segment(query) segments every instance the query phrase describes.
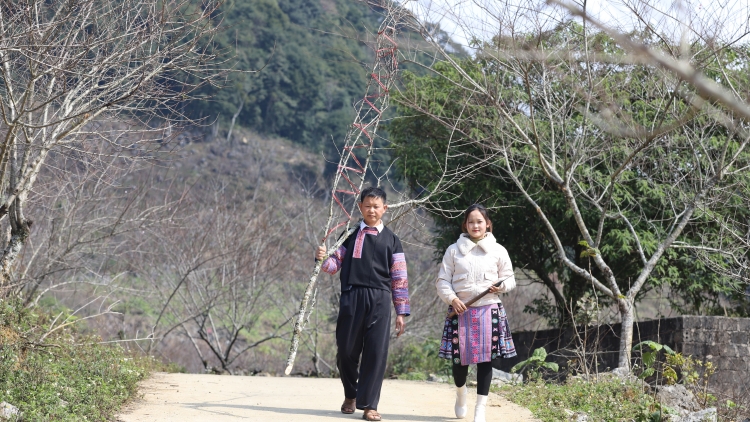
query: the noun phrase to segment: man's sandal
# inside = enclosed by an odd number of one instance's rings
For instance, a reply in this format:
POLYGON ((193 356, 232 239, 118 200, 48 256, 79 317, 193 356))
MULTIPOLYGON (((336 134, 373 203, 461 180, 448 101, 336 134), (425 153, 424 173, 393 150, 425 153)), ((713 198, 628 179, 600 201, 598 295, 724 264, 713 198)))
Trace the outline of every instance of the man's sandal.
POLYGON ((381 421, 381 416, 376 410, 372 409, 364 409, 363 419, 367 421, 381 421))
POLYGON ((341 413, 346 414, 352 414, 355 412, 356 408, 356 399, 351 399, 345 398, 344 402, 341 406, 341 413))

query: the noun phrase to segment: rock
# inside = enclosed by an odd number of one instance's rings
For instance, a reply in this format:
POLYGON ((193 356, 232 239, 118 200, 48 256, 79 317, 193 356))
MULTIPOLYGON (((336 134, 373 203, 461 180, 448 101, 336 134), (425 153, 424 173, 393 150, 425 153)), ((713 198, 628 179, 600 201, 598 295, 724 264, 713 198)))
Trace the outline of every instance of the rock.
POLYGON ((494 384, 504 384, 506 383, 515 384, 523 382, 523 374, 513 374, 509 373, 493 368, 493 374, 492 376, 494 384))
POLYGON ((632 372, 630 370, 622 368, 616 368, 610 372, 614 376, 616 376, 622 380, 638 384, 650 391, 652 387, 632 372))
POLYGON ((436 374, 429 374, 427 378, 427 381, 432 382, 436 382, 443 383, 447 382, 446 378, 444 377, 437 376, 436 374))
POLYGON ((568 420, 569 420, 577 422, 588 422, 589 418, 587 414, 583 412, 575 412, 571 410, 567 409, 563 410, 568 420))
POLYGON ((626 368, 616 368, 611 371, 600 374, 600 376, 606 376, 615 377, 620 379, 624 381, 628 381, 641 384, 644 384, 642 380, 641 380, 628 369, 626 368))
POLYGON ((689 413, 689 414, 678 419, 679 422, 717 422, 717 409, 712 407, 695 412, 689 413))
POLYGON ((621 378, 628 378, 632 376, 632 374, 628 368, 618 368, 620 367, 613 369, 610 373, 621 378))
POLYGON ((696 412, 700 410, 700 407, 696 401, 692 392, 688 390, 682 385, 674 385, 672 386, 661 386, 657 387, 656 399, 662 404, 676 409, 683 417, 692 412, 696 412))
POLYGON ((0 402, 0 420, 20 420, 22 416, 21 411, 16 407, 9 403, 5 402, 0 402))

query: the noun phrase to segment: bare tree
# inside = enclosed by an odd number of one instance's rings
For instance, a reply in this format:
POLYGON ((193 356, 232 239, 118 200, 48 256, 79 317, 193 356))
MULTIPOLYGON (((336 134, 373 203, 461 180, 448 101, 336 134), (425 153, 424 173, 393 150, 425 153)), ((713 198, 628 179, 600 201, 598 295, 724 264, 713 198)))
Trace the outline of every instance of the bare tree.
POLYGON ((266 192, 253 201, 243 189, 235 190, 223 179, 199 180, 200 186, 186 186, 184 191, 174 190, 169 193, 173 199, 165 202, 171 205, 170 219, 163 218, 134 234, 128 242, 130 246, 121 256, 120 270, 129 288, 135 290, 154 312, 147 322, 151 326, 149 351, 161 351, 176 336, 188 339, 205 370, 233 373, 247 363, 241 359, 250 351, 272 340, 284 338, 293 312, 287 302, 293 285, 287 281, 294 276, 295 261, 299 261, 301 229, 295 225, 304 224, 299 215, 307 207, 297 207, 296 196, 283 193, 266 192))
POLYGON ((29 235, 32 220, 27 214, 26 206, 35 184, 51 153, 86 152, 78 147, 84 140, 110 144, 114 148, 127 151, 130 159, 149 158, 162 147, 158 140, 164 137, 162 129, 142 130, 153 126, 172 127, 160 123, 180 118, 177 103, 188 99, 195 88, 214 79, 219 73, 213 51, 200 45, 209 45, 216 26, 209 22, 219 3, 213 1, 203 2, 202 7, 193 7, 189 1, 126 0, 120 1, 77 0, 61 2, 25 0, 0 2, 0 131, 2 138, 0 145, 0 216, 11 234, 4 241, 0 265, 0 288, 11 284, 13 267, 29 235), (129 119, 131 124, 103 130, 99 122, 129 119))
MULTIPOLYGON (((691 249, 738 282, 747 282, 748 185, 746 173, 750 164, 747 101, 739 87, 749 66, 745 46, 733 46, 748 39, 744 30, 730 38, 708 37, 697 20, 671 21, 678 37, 665 36, 666 28, 654 28, 643 10, 658 10, 656 5, 644 1, 626 2, 636 26, 628 36, 596 21, 593 29, 585 4, 558 8, 531 1, 505 5, 476 0, 472 3, 483 13, 472 20, 457 19, 472 36, 476 54, 474 59, 460 62, 444 52, 441 65, 432 67, 437 75, 434 85, 409 84, 399 97, 403 104, 453 130, 478 161, 493 157, 495 171, 484 173, 509 182, 537 214, 558 260, 571 272, 586 280, 619 308, 622 324, 619 366, 629 369, 635 298, 657 276, 676 249, 691 249), (563 244, 560 233, 570 221, 577 231, 580 245, 563 244), (556 211, 548 199, 553 196, 569 218, 559 225, 551 216, 556 211), (614 266, 622 257, 633 258, 629 272, 614 266), (581 257, 592 258, 592 269, 581 264, 581 257), (577 21, 566 16, 569 11, 585 18, 577 21)), ((440 46, 424 28, 417 28, 436 49, 440 46)))
POLYGON ((247 351, 268 341, 285 337, 287 325, 292 319, 291 312, 271 317, 276 312, 283 308, 273 306, 274 301, 284 296, 284 285, 277 281, 289 278, 289 268, 285 266, 289 253, 293 254, 295 248, 287 243, 284 238, 289 236, 290 229, 284 218, 274 211, 276 207, 269 207, 264 209, 250 208, 244 214, 231 209, 224 213, 213 215, 223 215, 229 227, 216 227, 222 234, 216 237, 221 250, 233 251, 222 264, 221 271, 222 284, 227 293, 212 308, 194 319, 200 337, 208 346, 221 363, 223 369, 228 370, 233 361, 247 351), (209 323, 215 334, 213 342, 207 330, 209 323), (225 345, 220 344, 218 337, 224 333, 225 345), (254 337, 250 334, 255 332, 259 333, 254 337), (216 327, 214 320, 221 324, 216 327))
POLYGON ((118 273, 122 268, 113 264, 127 248, 138 248, 132 232, 148 230, 154 226, 159 226, 173 214, 171 210, 175 205, 166 198, 153 199, 158 194, 150 189, 157 180, 154 166, 141 168, 142 178, 136 182, 127 177, 139 162, 120 157, 121 151, 112 151, 98 143, 80 144, 80 152, 65 154, 51 153, 34 189, 34 196, 29 199, 28 208, 36 218, 35 229, 27 241, 27 247, 22 250, 16 263, 14 285, 19 289, 23 288, 27 303, 38 300, 44 293, 66 285, 81 282, 106 285, 118 278, 118 273), (99 159, 107 160, 100 164, 99 159))

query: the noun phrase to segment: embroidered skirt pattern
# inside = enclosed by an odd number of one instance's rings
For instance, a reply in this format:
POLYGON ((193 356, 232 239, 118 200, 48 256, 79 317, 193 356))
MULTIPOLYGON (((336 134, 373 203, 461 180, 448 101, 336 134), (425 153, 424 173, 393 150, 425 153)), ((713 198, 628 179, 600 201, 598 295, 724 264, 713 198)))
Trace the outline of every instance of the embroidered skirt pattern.
MULTIPOLYGON (((492 304, 480 307, 470 307, 464 313, 445 320, 444 330, 439 353, 439 357, 451 360, 455 364, 466 365, 487 362, 499 357, 508 358, 516 356, 516 353, 503 304, 492 304)), ((449 307, 448 315, 452 312, 452 307, 449 307)))

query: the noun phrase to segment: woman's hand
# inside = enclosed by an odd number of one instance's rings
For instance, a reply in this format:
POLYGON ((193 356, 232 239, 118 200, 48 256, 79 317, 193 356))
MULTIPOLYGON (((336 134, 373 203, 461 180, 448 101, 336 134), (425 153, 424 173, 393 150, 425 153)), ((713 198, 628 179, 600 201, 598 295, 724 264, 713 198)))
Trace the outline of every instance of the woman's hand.
MULTIPOLYGON (((489 292, 492 293, 499 293, 502 291, 501 287, 495 286, 493 283, 493 285, 489 287, 489 292)), ((501 285, 502 287, 502 284, 501 285)))
POLYGON ((461 314, 467 310, 467 308, 463 302, 460 299, 456 298, 451 302, 454 311, 458 314, 460 315, 461 314))
POLYGON ((323 246, 319 246, 316 251, 316 255, 315 256, 316 260, 321 261, 327 258, 326 253, 326 248, 323 246))

